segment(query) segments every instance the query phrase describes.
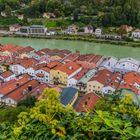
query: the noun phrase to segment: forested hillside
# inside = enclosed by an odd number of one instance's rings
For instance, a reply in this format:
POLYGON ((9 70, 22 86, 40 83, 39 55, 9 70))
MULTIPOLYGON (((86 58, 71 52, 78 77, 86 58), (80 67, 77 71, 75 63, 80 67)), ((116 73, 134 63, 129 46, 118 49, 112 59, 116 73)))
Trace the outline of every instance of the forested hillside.
POLYGON ((0 0, 0 11, 5 11, 9 16, 12 11, 19 13, 22 13, 26 15, 26 17, 31 18, 40 18, 44 12, 50 12, 54 13, 57 17, 73 17, 75 21, 77 21, 81 22, 85 24, 89 24, 101 26, 118 26, 122 24, 127 24, 133 26, 139 27, 140 26, 139 21, 140 23, 140 1, 138 0, 0 0))

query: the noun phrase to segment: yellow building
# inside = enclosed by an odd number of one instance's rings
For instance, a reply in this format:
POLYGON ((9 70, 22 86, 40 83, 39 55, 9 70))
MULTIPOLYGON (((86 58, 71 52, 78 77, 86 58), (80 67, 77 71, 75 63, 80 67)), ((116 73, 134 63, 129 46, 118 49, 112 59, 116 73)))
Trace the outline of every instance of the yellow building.
POLYGON ((49 58, 52 60, 61 60, 62 58, 58 55, 54 55, 49 58))
POLYGON ((104 86, 105 85, 95 80, 92 81, 89 81, 87 84, 87 91, 88 93, 93 92, 97 93, 101 92, 101 91, 104 86))
POLYGON ((51 70, 50 73, 50 82, 54 84, 67 85, 69 79, 75 75, 82 69, 80 65, 75 62, 71 62, 67 63, 57 67, 56 68, 51 70))
POLYGON ((88 93, 92 92, 99 93, 101 92, 103 87, 107 84, 108 80, 111 78, 112 72, 109 71, 109 70, 103 69, 105 70, 101 70, 96 74, 98 75, 93 76, 87 83, 87 91, 88 93))

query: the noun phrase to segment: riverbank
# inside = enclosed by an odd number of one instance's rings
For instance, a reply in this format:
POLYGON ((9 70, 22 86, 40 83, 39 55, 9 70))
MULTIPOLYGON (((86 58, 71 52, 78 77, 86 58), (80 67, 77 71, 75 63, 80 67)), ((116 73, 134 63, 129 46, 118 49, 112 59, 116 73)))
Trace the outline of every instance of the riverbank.
POLYGON ((36 39, 38 38, 20 37, 0 37, 0 44, 12 44, 22 46, 31 46, 35 49, 37 50, 45 48, 56 49, 67 49, 73 52, 78 51, 79 51, 83 54, 93 53, 96 54, 107 56, 113 56, 119 58, 131 57, 136 59, 139 60, 140 60, 140 47, 135 47, 137 48, 131 47, 127 47, 127 44, 124 48, 124 45, 116 45, 101 43, 90 42, 86 41, 82 41, 58 39, 46 39, 42 38, 36 39))
POLYGON ((107 44, 118 45, 130 47, 139 47, 140 49, 140 42, 128 41, 118 40, 120 41, 112 40, 98 39, 94 36, 90 35, 61 35, 45 36, 29 35, 18 35, 14 34, 6 35, 1 34, 0 36, 3 37, 18 37, 35 38, 50 39, 65 40, 81 41, 91 42, 98 43, 107 44))

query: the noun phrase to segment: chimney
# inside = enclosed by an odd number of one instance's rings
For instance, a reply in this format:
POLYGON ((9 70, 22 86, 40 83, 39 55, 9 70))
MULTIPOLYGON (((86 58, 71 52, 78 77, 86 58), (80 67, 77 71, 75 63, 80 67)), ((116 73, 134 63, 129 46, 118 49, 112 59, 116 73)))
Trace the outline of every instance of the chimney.
POLYGON ((16 86, 19 87, 19 83, 16 83, 16 86))
POLYGON ((32 86, 30 84, 28 87, 28 91, 32 91, 32 86))

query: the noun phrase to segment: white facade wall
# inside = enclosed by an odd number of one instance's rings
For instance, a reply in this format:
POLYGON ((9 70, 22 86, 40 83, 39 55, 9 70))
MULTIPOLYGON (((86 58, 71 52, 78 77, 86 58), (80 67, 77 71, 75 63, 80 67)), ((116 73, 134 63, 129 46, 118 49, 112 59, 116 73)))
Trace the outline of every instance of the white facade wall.
POLYGON ((112 87, 108 86, 104 87, 102 89, 102 94, 111 94, 116 90, 112 87))
POLYGON ((130 62, 129 62, 125 61, 127 62, 117 63, 118 64, 114 67, 114 71, 119 71, 117 72, 125 73, 131 71, 138 71, 139 66, 134 64, 130 62))
POLYGON ((130 37, 135 38, 140 38, 140 32, 132 32, 132 36, 130 37))
POLYGON ((31 67, 30 67, 26 69, 26 73, 27 73, 31 76, 35 76, 35 70, 31 67))
POLYGON ((117 63, 118 62, 117 58, 110 57, 112 58, 108 59, 107 59, 100 64, 99 69, 107 69, 111 71, 112 73, 114 71, 114 67, 117 63))
POLYGON ((96 29, 95 30, 95 35, 101 35, 102 33, 102 29, 98 28, 96 29))
POLYGON ((4 102, 6 105, 11 106, 16 106, 17 103, 18 102, 8 97, 3 98, 5 99, 1 99, 1 102, 4 102))
POLYGON ((36 59, 38 62, 41 58, 41 57, 35 53, 34 52, 30 54, 29 57, 32 58, 36 59))
POLYGON ((76 87, 76 85, 78 81, 74 78, 70 78, 69 80, 68 78, 68 82, 67 87, 76 87))
POLYGON ((35 79, 39 80, 41 82, 46 83, 50 83, 50 74, 47 72, 42 70, 39 70, 35 71, 35 79), (44 77, 37 77, 36 74, 44 74, 44 77))
POLYGON ((16 75, 18 75, 26 73, 26 69, 22 66, 18 64, 14 65, 12 65, 10 66, 10 70, 16 75))
POLYGON ((114 67, 114 71, 121 72, 121 73, 125 73, 131 71, 136 71, 137 72, 139 68, 140 64, 140 62, 132 58, 122 58, 124 59, 120 59, 114 67))
POLYGON ((0 76, 0 80, 1 79, 5 82, 7 82, 13 79, 15 79, 15 74, 12 75, 6 78, 4 78, 0 76))

